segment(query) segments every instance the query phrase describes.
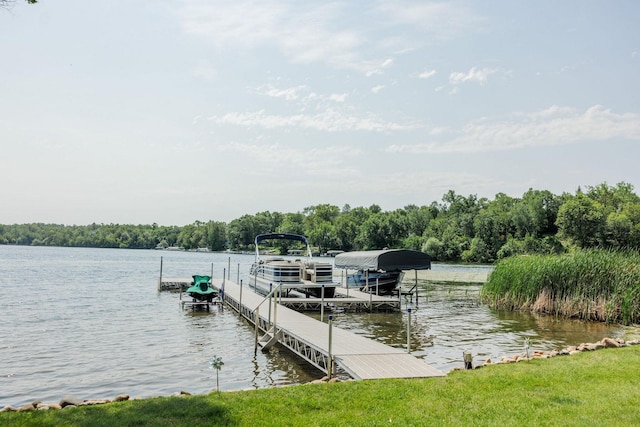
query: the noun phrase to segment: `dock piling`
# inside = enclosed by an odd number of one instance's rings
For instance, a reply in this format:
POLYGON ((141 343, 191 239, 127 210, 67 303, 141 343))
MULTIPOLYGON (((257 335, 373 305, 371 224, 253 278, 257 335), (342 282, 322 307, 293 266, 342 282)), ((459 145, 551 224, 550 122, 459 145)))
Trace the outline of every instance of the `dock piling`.
POLYGON ((329 329, 328 338, 328 370, 327 375, 331 380, 332 376, 333 368, 332 343, 332 327, 333 315, 329 315, 328 325, 329 329))
POLYGON ((320 310, 321 312, 320 321, 323 322, 324 314, 324 302, 325 286, 323 283, 321 286, 321 305, 320 310))
POLYGON ((407 325, 407 353, 411 352, 410 346, 411 322, 411 314, 412 308, 410 304, 407 307, 408 318, 407 325))
POLYGON ((163 265, 163 258, 161 255, 160 266, 160 270, 158 286, 158 289, 160 292, 162 283, 163 265))
POLYGON ((255 335, 254 352, 254 356, 257 355, 257 351, 259 338, 258 339, 259 331, 259 325, 260 321, 259 312, 259 307, 257 307, 254 312, 255 335))
POLYGON ((418 300, 419 294, 418 279, 417 274, 418 274, 417 270, 414 270, 415 276, 415 281, 416 287, 415 285, 416 299, 416 307, 418 307, 418 300))
POLYGON ((468 369, 473 369, 473 360, 472 353, 469 351, 464 351, 463 354, 464 365, 465 369, 470 370, 468 369))
POLYGON ((268 321, 269 325, 271 322, 271 305, 273 296, 272 293, 273 287, 272 283, 270 283, 269 288, 269 302, 268 321))

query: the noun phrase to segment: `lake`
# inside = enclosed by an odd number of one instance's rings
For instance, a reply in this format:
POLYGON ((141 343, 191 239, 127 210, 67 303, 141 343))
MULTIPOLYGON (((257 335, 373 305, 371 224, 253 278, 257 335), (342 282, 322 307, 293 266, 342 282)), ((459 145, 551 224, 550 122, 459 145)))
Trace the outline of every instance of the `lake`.
MULTIPOLYGON (((194 394, 205 393, 215 389, 215 372, 210 369, 209 360, 216 354, 225 362, 220 373, 220 390, 251 389, 304 383, 325 375, 284 349, 276 347, 254 355, 254 329, 229 308, 217 307, 209 312, 182 310, 177 293, 156 291, 162 256, 164 277, 190 277, 195 274, 221 276, 231 264, 231 280, 245 279, 254 255, 142 250, 0 246, 0 407, 11 405, 18 406, 32 401, 57 402, 66 394, 82 399, 114 397, 122 392, 135 397, 165 396, 184 390, 194 394)), ((475 362, 523 353, 524 338, 530 338, 532 349, 550 350, 625 334, 626 327, 557 319, 552 317, 493 310, 477 302, 481 286, 476 284, 439 284, 420 282, 420 302, 411 310, 411 353, 444 372, 461 365, 463 351, 472 351, 475 362)), ((393 313, 334 313, 334 324, 395 347, 406 348, 407 312, 393 313)), ((470 267, 434 264, 433 269, 462 269, 470 267)), ((406 274, 406 281, 412 280, 412 274, 406 274)))

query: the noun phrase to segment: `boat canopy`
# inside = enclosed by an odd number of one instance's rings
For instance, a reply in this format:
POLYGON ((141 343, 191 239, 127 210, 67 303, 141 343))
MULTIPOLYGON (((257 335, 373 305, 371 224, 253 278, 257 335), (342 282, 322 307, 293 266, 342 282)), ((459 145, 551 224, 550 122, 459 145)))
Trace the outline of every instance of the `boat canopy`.
POLYGON ((335 260, 335 268, 362 270, 380 270, 387 271, 410 270, 422 270, 431 268, 431 261, 429 255, 420 251, 404 249, 384 249, 386 250, 363 251, 346 252, 336 255, 335 260))
POLYGON ((288 233, 270 233, 266 234, 262 234, 255 236, 256 261, 259 256, 259 248, 258 246, 259 242, 266 240, 291 240, 303 242, 306 246, 307 255, 310 259, 312 255, 310 246, 308 241, 306 237, 301 235, 294 234, 288 233))

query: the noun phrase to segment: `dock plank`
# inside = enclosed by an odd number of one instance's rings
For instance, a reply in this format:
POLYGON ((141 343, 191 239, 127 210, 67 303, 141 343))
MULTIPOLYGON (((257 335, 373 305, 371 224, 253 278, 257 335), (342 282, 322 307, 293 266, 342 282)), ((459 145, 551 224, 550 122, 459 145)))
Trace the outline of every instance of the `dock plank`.
MULTIPOLYGON (((337 364, 356 379, 393 378, 409 378, 443 376, 442 372, 430 366, 423 361, 407 353, 403 349, 395 348, 335 326, 331 326, 332 341, 331 346, 331 354, 337 364)), ((327 355, 329 354, 329 325, 281 305, 272 308, 272 320, 276 318, 277 328, 286 330, 289 335, 327 355)), ((242 291, 242 299, 241 304, 252 311, 262 303, 260 310, 260 317, 266 320, 267 304, 263 297, 244 287, 242 291)), ((224 293, 231 298, 240 301, 240 286, 228 280, 224 284, 224 293)), ((222 289, 222 280, 212 280, 212 286, 222 289)))

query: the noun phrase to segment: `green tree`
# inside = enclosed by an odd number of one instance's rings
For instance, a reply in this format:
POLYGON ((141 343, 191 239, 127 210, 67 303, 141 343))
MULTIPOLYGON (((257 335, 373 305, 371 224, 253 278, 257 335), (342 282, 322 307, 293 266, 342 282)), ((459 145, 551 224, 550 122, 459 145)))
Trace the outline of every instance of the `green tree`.
POLYGON ((444 260, 443 253, 443 245, 441 241, 435 237, 429 237, 423 245, 421 249, 425 253, 429 254, 432 260, 444 260))
POLYGON ((557 227, 555 223, 557 219, 557 213, 561 204, 561 200, 548 191, 544 191, 529 189, 523 196, 521 200, 514 205, 512 211, 512 219, 514 230, 514 235, 519 238, 523 238, 527 235, 531 235, 537 238, 543 236, 557 233, 557 227))
POLYGON ((305 216, 301 213, 285 213, 281 223, 277 230, 278 232, 287 233, 291 233, 301 235, 306 235, 305 228, 305 216))
POLYGON ((335 227, 335 223, 340 213, 338 206, 327 204, 319 204, 321 205, 310 206, 304 209, 306 234, 312 244, 318 246, 321 251, 333 248, 337 246, 338 242, 337 232, 335 227))
POLYGON ((227 247, 227 240, 226 225, 224 222, 210 221, 206 225, 206 242, 208 248, 214 251, 224 251, 227 247))
POLYGON ((248 215, 244 215, 239 218, 231 221, 228 226, 228 238, 233 249, 245 249, 253 245, 256 235, 260 234, 258 226, 254 216, 248 215))
POLYGON ((599 246, 604 240, 605 220, 604 209, 601 203, 593 200, 582 193, 578 194, 564 203, 559 209, 556 223, 562 236, 569 239, 577 245, 582 248, 599 246))
POLYGON ((337 248, 346 251, 356 250, 362 248, 358 242, 358 237, 360 233, 361 225, 368 219, 371 214, 368 208, 361 207, 356 207, 356 208, 345 210, 345 208, 336 220, 336 235, 338 240, 337 244, 338 244, 337 248))

